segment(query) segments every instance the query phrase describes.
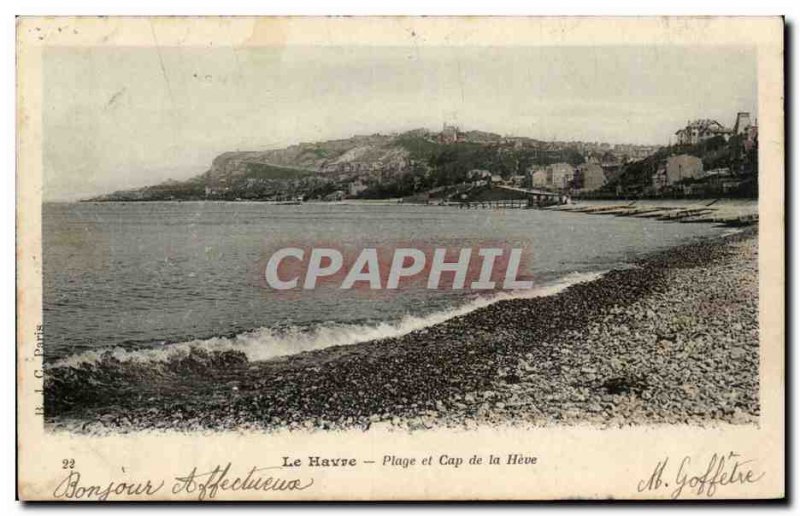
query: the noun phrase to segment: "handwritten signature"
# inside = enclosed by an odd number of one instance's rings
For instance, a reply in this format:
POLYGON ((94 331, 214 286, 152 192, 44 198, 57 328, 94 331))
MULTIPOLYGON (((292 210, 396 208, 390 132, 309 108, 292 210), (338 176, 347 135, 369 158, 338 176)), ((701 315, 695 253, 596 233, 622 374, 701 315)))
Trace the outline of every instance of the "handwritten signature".
POLYGON ((678 463, 678 468, 673 478, 668 471, 670 464, 670 458, 666 457, 658 462, 648 478, 639 481, 637 485, 637 492, 654 491, 671 488, 670 497, 676 499, 685 494, 693 494, 699 496, 713 497, 721 487, 756 483, 763 478, 765 472, 757 473, 753 466, 754 460, 745 460, 737 453, 731 451, 727 453, 714 453, 707 462, 698 461, 699 467, 692 463, 692 457, 684 456, 678 463))
MULTIPOLYGON (((196 466, 187 474, 174 477, 171 487, 172 494, 188 494, 197 497, 199 501, 215 498, 219 492, 272 491, 302 491, 312 486, 314 482, 313 478, 306 480, 297 478, 287 479, 262 473, 268 470, 282 469, 279 467, 252 467, 243 477, 231 474, 232 463, 224 465, 217 465, 207 472, 198 472, 196 466)), ((141 496, 154 497, 160 493, 167 483, 163 479, 159 482, 149 479, 134 481, 111 482, 100 484, 92 484, 84 481, 80 472, 76 470, 70 470, 53 492, 53 497, 61 499, 90 500, 106 501, 111 495, 130 497, 141 496)))

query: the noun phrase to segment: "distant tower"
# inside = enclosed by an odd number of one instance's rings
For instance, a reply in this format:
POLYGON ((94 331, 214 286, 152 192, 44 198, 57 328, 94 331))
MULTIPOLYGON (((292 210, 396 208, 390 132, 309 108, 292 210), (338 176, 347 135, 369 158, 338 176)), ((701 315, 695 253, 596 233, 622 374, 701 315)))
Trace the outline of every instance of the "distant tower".
POLYGON ((750 120, 750 116, 749 112, 738 112, 734 128, 734 134, 738 135, 743 133, 747 131, 751 124, 750 120))
POLYGON ((459 129, 458 125, 450 125, 445 122, 443 126, 442 132, 440 134, 440 141, 444 143, 454 143, 458 141, 459 129))

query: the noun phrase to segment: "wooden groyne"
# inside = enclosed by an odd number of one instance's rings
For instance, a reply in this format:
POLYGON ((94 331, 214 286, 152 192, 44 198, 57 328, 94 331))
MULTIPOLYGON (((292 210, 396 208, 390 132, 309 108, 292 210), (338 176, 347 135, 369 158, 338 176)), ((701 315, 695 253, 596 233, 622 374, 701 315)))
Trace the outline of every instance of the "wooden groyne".
POLYGON ((743 226, 757 224, 758 220, 757 202, 735 205, 727 204, 717 199, 710 201, 702 201, 695 204, 657 205, 643 201, 615 204, 575 204, 553 207, 549 209, 594 215, 625 216, 645 218, 652 218, 665 221, 687 223, 715 223, 736 226, 743 226))

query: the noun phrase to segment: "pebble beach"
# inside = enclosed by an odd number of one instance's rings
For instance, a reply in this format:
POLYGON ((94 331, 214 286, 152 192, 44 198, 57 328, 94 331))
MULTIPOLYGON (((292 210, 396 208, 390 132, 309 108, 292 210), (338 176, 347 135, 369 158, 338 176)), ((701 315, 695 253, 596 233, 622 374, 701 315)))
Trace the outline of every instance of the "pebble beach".
POLYGON ((291 429, 300 430, 388 427, 415 431, 439 427, 469 428, 487 425, 521 425, 536 426, 586 424, 609 426, 657 424, 756 424, 759 416, 759 362, 757 232, 752 227, 731 236, 678 247, 641 260, 628 269, 611 271, 594 281, 577 284, 549 297, 505 300, 407 335, 347 346, 329 348, 260 362, 249 362, 243 353, 196 351, 162 363, 121 362, 110 354, 95 362, 47 370, 44 392, 47 427, 82 432, 157 430, 291 429))

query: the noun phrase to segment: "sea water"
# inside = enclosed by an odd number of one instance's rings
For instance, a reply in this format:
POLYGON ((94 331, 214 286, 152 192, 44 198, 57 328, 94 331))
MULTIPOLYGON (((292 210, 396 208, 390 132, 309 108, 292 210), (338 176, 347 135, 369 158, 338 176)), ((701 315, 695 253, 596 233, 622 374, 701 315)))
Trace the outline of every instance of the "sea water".
POLYGON ((658 250, 725 232, 710 224, 669 223, 646 218, 600 216, 544 210, 498 210, 392 204, 345 204, 313 203, 285 205, 252 202, 151 202, 143 203, 48 203, 43 206, 44 304, 44 347, 47 363, 90 361, 109 350, 120 359, 154 360, 198 346, 210 350, 238 349, 255 361, 309 350, 400 335, 461 315, 501 299, 552 294, 577 281, 585 281, 658 250), (351 248, 412 246, 457 248, 485 246, 487 242, 526 249, 525 275, 533 279, 535 289, 523 292, 431 290, 413 285, 390 293, 326 288, 280 296, 263 283, 264 264, 271 250, 289 244, 346 246, 351 248))

